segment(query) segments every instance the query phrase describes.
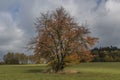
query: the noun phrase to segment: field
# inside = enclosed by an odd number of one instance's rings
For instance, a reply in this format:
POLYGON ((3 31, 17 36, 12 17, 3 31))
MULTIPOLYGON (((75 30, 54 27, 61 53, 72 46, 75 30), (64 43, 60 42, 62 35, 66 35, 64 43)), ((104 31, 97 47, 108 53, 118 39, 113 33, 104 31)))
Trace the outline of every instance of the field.
POLYGON ((116 63, 80 63, 82 64, 67 67, 66 70, 77 70, 80 72, 78 73, 74 74, 72 73, 62 74, 58 73, 60 74, 53 74, 40 72, 44 69, 47 68, 45 65, 0 65, 0 80, 120 80, 120 63, 114 62, 116 63))

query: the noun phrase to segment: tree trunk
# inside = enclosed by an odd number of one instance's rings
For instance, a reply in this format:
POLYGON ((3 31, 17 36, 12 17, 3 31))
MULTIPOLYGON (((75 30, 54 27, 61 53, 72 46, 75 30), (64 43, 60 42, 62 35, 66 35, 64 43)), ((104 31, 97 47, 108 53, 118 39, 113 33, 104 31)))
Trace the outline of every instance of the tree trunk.
POLYGON ((64 65, 63 60, 60 61, 56 63, 53 63, 52 66, 53 73, 54 72, 56 73, 62 71, 64 69, 64 65))
POLYGON ((55 71, 56 73, 62 71, 64 67, 62 63, 58 63, 58 65, 57 63, 54 69, 54 73, 55 71))

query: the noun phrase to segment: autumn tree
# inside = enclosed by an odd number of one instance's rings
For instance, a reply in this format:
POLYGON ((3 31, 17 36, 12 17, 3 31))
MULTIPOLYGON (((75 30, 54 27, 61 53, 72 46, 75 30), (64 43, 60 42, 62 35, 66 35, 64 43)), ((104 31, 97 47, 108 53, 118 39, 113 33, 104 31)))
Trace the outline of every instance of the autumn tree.
POLYGON ((90 30, 76 22, 73 17, 71 17, 69 13, 66 12, 64 8, 60 7, 62 8, 57 8, 56 10, 52 12, 42 13, 40 17, 38 17, 35 24, 37 33, 37 35, 30 43, 30 48, 35 50, 34 51, 35 55, 39 56, 39 58, 43 58, 47 60, 50 63, 52 71, 54 72, 58 72, 63 70, 65 66, 65 59, 70 56, 76 56, 71 58, 73 58, 77 59, 77 60, 81 58, 81 56, 90 55, 86 52, 87 53, 83 53, 86 51, 96 42, 97 38, 91 37, 89 36, 90 30), (75 58, 76 57, 78 58, 75 58))

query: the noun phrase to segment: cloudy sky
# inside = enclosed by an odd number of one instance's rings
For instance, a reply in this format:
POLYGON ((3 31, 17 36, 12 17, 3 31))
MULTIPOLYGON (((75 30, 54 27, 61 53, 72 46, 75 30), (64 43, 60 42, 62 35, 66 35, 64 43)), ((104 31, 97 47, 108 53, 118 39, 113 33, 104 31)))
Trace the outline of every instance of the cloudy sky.
POLYGON ((73 16, 81 23, 79 24, 87 24, 88 27, 92 33, 90 34, 92 35, 100 38, 99 43, 96 44, 96 46, 107 46, 112 45, 120 47, 120 0, 0 0, 0 52, 14 51, 17 52, 23 52, 25 51, 24 48, 30 39, 31 38, 35 35, 35 31, 34 24, 36 17, 40 16, 40 13, 43 12, 54 10, 54 9, 59 7, 62 6, 73 16))

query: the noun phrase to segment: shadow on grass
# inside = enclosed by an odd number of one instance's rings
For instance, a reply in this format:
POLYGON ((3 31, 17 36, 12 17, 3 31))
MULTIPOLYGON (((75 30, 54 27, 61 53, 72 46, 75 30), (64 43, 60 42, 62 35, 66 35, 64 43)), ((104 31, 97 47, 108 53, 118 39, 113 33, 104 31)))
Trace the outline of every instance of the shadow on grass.
POLYGON ((27 73, 45 73, 45 70, 43 69, 33 69, 25 71, 27 73))
MULTIPOLYGON (((53 73, 54 74, 56 72, 52 72, 51 69, 31 69, 24 71, 27 73, 53 73)), ((60 74, 77 74, 82 73, 76 70, 64 70, 57 73, 60 74)))

